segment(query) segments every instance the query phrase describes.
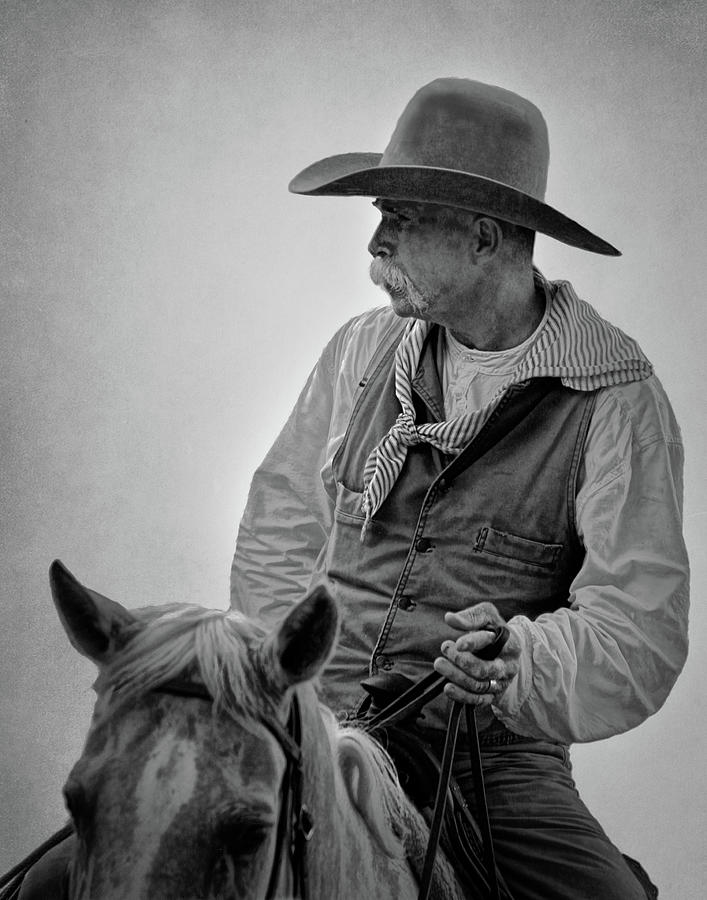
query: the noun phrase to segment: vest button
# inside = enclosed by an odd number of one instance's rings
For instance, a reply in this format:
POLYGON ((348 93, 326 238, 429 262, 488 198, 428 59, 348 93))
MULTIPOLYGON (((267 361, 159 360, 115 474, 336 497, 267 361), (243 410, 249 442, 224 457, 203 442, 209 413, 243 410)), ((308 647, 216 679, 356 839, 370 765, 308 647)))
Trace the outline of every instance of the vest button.
POLYGON ((422 553, 427 553, 432 552, 435 546, 430 539, 425 537, 420 537, 415 543, 415 548, 417 552, 422 553))
POLYGON ((402 595, 399 599, 398 605, 401 610, 405 611, 409 611, 415 608, 417 604, 415 600, 406 595, 402 595))

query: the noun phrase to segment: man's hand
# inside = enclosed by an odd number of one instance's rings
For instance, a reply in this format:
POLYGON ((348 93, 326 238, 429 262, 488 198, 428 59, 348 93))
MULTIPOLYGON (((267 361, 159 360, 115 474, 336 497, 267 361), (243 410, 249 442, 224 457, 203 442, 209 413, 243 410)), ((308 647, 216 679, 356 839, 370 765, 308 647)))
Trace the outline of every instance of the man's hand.
POLYGON ((493 642, 495 630, 506 623, 494 605, 486 601, 457 613, 445 613, 445 623, 463 633, 455 640, 445 641, 441 647, 442 655, 435 660, 434 669, 449 680, 444 689, 446 695, 452 699, 476 706, 489 706, 497 701, 519 670, 520 643, 512 631, 498 658, 488 661, 482 660, 474 653, 493 642))

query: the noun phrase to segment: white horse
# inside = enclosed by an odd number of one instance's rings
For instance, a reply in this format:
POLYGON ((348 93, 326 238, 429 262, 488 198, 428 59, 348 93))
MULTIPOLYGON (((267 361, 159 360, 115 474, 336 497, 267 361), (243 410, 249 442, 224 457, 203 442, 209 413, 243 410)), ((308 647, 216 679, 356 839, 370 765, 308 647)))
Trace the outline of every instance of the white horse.
MULTIPOLYGON (((331 712, 319 703, 312 683, 334 647, 338 622, 337 606, 323 589, 314 589, 270 635, 237 612, 176 605, 131 611, 83 586, 57 561, 51 569, 52 592, 70 642, 98 666, 96 708, 83 752, 63 788, 74 828, 68 892, 70 900, 181 900, 303 896, 310 900, 341 900, 367 898, 414 898, 428 831, 422 819, 403 794, 389 758, 374 740, 354 728, 340 728, 331 712)), ((444 858, 439 859, 432 897, 468 897, 444 858)))

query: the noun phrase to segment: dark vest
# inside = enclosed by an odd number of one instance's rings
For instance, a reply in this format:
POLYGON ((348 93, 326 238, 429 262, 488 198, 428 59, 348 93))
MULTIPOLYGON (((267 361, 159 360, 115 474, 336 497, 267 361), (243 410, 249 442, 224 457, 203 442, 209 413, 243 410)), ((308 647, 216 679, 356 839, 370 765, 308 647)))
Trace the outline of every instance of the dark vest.
MULTIPOLYGON (((394 390, 394 355, 398 341, 391 338, 374 360, 356 403, 343 442, 333 461, 337 489, 335 520, 325 551, 325 570, 329 585, 343 608, 340 645, 324 673, 325 699, 335 709, 355 710, 363 697, 359 681, 382 670, 392 670, 416 679, 429 672, 443 640, 459 635, 443 622, 444 613, 485 601, 493 602, 506 620, 519 613, 532 618, 567 605, 570 585, 585 556, 575 525, 576 478, 596 394, 569 390, 556 379, 536 379, 510 388, 482 431, 455 457, 446 457, 426 443, 410 447, 400 476, 361 540, 363 475, 366 458, 394 422, 401 409, 394 390)), ((441 389, 435 361, 438 329, 431 330, 413 384, 417 422, 443 419, 441 389)), ((426 719, 432 727, 442 727, 441 708, 426 719)))

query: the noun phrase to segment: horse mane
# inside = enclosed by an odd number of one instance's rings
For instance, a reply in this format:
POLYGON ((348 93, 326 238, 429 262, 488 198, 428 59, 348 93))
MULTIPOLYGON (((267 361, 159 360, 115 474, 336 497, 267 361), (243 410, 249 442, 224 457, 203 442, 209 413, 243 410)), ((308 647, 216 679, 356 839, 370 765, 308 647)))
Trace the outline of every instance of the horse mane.
POLYGON ((163 606, 130 610, 136 621, 125 636, 123 647, 101 670, 94 686, 97 693, 107 695, 112 703, 122 705, 175 679, 188 679, 204 685, 214 701, 214 713, 227 715, 241 722, 270 710, 273 700, 269 695, 264 696, 253 668, 253 649, 265 637, 266 631, 238 611, 213 609, 191 604, 168 604, 163 606))
MULTIPOLYGON (((203 684, 214 701, 214 714, 226 714, 243 726, 265 714, 274 714, 277 701, 276 692, 269 689, 271 673, 265 672, 254 652, 268 632, 237 610, 212 609, 193 604, 169 604, 130 610, 136 622, 129 628, 120 651, 101 669, 93 688, 113 706, 121 706, 171 681, 187 679, 203 684)), ((427 826, 402 789, 392 760, 383 747, 364 731, 354 725, 340 725, 329 708, 319 703, 319 709, 330 744, 334 761, 349 800, 383 850, 392 858, 407 858, 420 877, 427 837, 427 826)), ((454 873, 445 859, 439 859, 431 896, 456 897, 454 873)))
MULTIPOLYGON (((422 873, 429 832, 427 824, 402 789, 393 761, 387 752, 377 741, 356 725, 338 726, 337 738, 337 758, 351 803, 358 810, 368 827, 383 849, 392 857, 406 857, 419 879, 422 873)), ((458 883, 452 867, 446 857, 438 855, 435 864, 435 871, 430 890, 431 900, 447 900, 460 897, 458 883)))
POLYGON ((320 712, 330 739, 332 754, 341 777, 349 802, 360 815, 384 851, 391 857, 401 857, 401 842, 404 836, 403 824, 406 800, 391 758, 381 745, 365 732, 355 725, 341 725, 328 707, 320 703, 320 712))

